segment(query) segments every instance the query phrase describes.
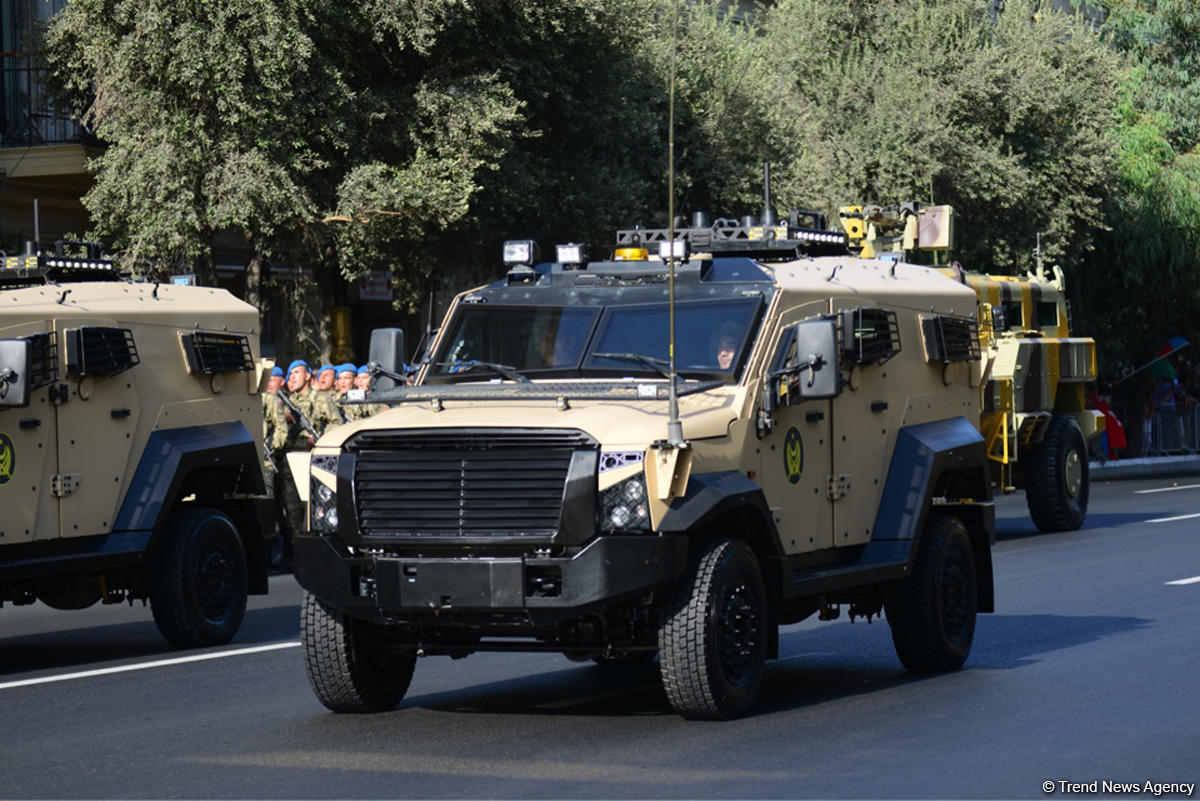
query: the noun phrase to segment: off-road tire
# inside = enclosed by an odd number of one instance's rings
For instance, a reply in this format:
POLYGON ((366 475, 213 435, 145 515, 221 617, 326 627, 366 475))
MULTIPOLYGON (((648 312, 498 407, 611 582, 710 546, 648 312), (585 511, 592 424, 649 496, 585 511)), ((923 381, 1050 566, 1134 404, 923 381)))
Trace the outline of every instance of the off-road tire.
POLYGON ((978 601, 977 580, 973 550, 967 533, 961 521, 951 516, 934 515, 929 518, 921 538, 912 574, 891 591, 885 601, 885 611, 898 657, 908 670, 925 672, 954 670, 961 667, 969 654, 975 629, 978 601))
POLYGON ((764 675, 769 618, 766 593, 758 560, 744 541, 725 539, 709 545, 668 596, 659 616, 660 675, 670 704, 679 714, 692 719, 729 719, 746 711, 755 701, 764 675))
POLYGON ((416 660, 415 651, 405 652, 387 640, 385 628, 339 613, 304 590, 301 609, 301 638, 307 676, 314 693, 323 705, 335 712, 380 712, 394 709, 404 697, 411 682, 416 660))
POLYGON ((1075 418, 1064 414, 1055 414, 1041 442, 1034 445, 1028 452, 1025 468, 1026 500, 1030 514, 1036 526, 1043 532, 1071 531, 1079 529, 1085 520, 1089 495, 1089 467, 1086 441, 1075 418))
POLYGON ((178 647, 197 647, 224 644, 233 638, 240 626, 246 609, 248 586, 247 559, 236 526, 228 516, 216 509, 200 507, 185 507, 177 510, 170 515, 151 555, 150 600, 154 620, 163 637, 178 647))

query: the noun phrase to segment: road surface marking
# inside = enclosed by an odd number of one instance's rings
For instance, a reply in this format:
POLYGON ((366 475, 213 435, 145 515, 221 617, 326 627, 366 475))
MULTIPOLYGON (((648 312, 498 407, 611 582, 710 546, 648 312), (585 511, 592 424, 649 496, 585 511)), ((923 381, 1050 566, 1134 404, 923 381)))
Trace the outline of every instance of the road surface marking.
POLYGON ((1194 577, 1166 582, 1167 585, 1187 585, 1200 583, 1200 576, 1196 576, 1194 577))
POLYGON ((297 647, 302 644, 298 641, 289 641, 257 646, 153 661, 35 678, 0 683, 0 690, 49 683, 169 666, 272 651, 297 647))
POLYGON ((1182 520, 1200 518, 1200 513, 1192 513, 1183 515, 1161 518, 1147 520, 1146 522, 1153 523, 1170 522, 1182 520))
POLYGON ((1135 491, 1134 494, 1150 494, 1173 491, 1200 488, 1200 484, 1194 484, 1190 485, 1174 486, 1161 488, 1141 490, 1135 491))

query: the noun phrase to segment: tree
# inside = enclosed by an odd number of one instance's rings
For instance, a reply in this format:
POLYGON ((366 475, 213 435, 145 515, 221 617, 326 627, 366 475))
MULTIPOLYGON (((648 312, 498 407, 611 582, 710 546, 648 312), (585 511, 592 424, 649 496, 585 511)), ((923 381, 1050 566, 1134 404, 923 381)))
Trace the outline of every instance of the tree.
POLYGON ((1038 232, 1047 257, 1071 268, 1080 265, 1103 221, 1101 201, 1113 173, 1114 145, 1106 133, 1116 100, 1117 60, 1079 20, 1040 9, 1034 0, 1010 0, 998 15, 977 0, 932 0, 860 2, 853 0, 782 0, 764 11, 753 33, 728 38, 707 14, 689 26, 689 34, 704 33, 705 45, 690 43, 686 59, 707 82, 693 78, 683 86, 693 115, 701 120, 700 159, 693 141, 688 155, 703 165, 709 185, 705 194, 748 212, 761 206, 757 174, 746 162, 772 161, 775 194, 781 206, 834 210, 853 202, 950 203, 956 207, 957 257, 970 268, 1006 272, 1028 270, 1038 232), (742 175, 706 166, 724 161, 723 153, 738 154, 731 160, 742 175), (723 79, 726 88, 709 89, 723 79))

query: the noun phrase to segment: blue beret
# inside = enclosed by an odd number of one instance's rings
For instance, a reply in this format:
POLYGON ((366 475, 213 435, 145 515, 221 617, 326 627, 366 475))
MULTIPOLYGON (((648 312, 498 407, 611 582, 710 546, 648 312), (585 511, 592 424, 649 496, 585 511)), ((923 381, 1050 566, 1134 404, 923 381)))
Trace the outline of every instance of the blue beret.
POLYGON ((271 373, 272 376, 279 376, 281 377, 285 375, 282 368, 278 366, 273 366, 271 373))
POLYGON ((303 367, 307 371, 309 366, 305 360, 297 359, 290 363, 287 372, 289 376, 296 368, 303 367))
POLYGON ((336 370, 332 365, 326 364, 322 365, 318 371, 318 375, 327 371, 333 372, 336 370))
POLYGON ((342 363, 336 367, 338 375, 339 374, 346 372, 356 373, 356 368, 354 364, 348 363, 342 363))
POLYGON ((357 367, 357 374, 370 374, 369 366, 364 364, 364 365, 357 367))

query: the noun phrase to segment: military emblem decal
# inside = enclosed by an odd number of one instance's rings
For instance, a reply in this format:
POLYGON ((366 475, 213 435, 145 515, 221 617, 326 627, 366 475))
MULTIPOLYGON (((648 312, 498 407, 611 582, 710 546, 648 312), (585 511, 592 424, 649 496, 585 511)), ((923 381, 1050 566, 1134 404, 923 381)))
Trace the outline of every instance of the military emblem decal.
POLYGON ((7 435, 0 433, 0 485, 7 484, 13 476, 15 469, 15 450, 11 441, 7 435))
POLYGON ((798 483, 802 474, 804 457, 802 440, 798 428, 790 427, 785 437, 784 444, 784 462, 785 470, 789 483, 794 484, 798 483))

